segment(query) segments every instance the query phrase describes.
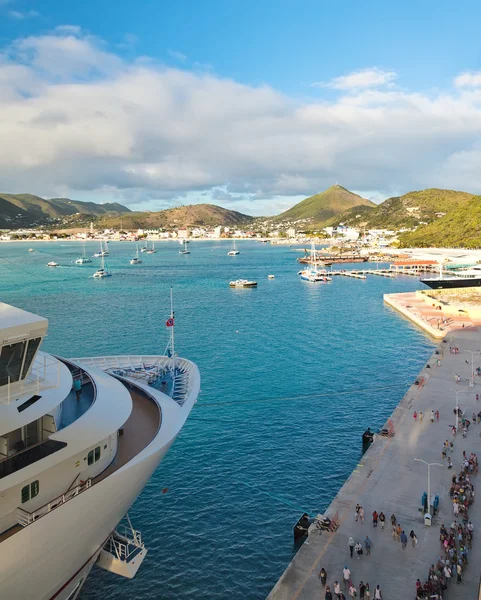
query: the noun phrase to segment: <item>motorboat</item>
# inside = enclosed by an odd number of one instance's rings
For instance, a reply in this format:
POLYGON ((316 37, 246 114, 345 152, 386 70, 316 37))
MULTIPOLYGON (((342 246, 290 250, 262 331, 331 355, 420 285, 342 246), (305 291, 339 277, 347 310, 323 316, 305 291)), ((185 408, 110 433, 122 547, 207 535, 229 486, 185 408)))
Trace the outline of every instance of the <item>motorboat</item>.
POLYGON ((47 267, 57 267, 60 265, 54 261, 51 261, 47 263, 47 267))
POLYGON ((29 253, 33 253, 34 251, 33 247, 32 249, 31 247, 28 251, 29 253))
POLYGON ((269 274, 268 277, 268 279, 275 279, 275 275, 271 274, 269 274))
POLYGON ((233 248, 228 252, 228 256, 235 256, 240 254, 240 251, 236 249, 236 243, 234 238, 233 243, 233 248))
POLYGON ((238 279, 240 280, 231 281, 228 285, 232 288, 250 288, 257 287, 257 282, 255 281, 248 280, 242 279, 238 279))

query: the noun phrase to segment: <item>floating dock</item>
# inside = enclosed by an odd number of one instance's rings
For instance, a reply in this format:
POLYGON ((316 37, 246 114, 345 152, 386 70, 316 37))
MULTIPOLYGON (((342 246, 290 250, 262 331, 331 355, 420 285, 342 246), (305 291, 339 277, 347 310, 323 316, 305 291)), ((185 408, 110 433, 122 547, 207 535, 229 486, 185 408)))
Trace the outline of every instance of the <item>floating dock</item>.
MULTIPOLYGON (((453 520, 452 501, 449 496, 451 477, 461 471, 462 452, 481 454, 481 425, 472 424, 465 440, 460 434, 454 439, 453 468, 449 470, 444 466, 431 466, 431 494, 440 496, 439 510, 430 527, 424 525, 421 503, 422 494, 427 490, 427 466, 413 459, 418 458, 430 463, 442 463, 441 450, 445 439, 452 440, 451 427, 454 421, 455 394, 451 389, 466 393, 459 394, 459 406, 470 415, 481 410, 481 401, 476 401, 476 393, 481 394, 481 377, 476 377, 474 389, 469 386, 471 371, 471 351, 475 351, 474 368, 481 365, 480 349, 481 333, 476 327, 451 331, 431 357, 392 415, 389 422, 394 436, 375 436, 374 442, 361 458, 361 439, 353 439, 353 448, 359 445, 359 462, 324 514, 340 523, 338 529, 332 532, 313 530, 269 595, 269 600, 323 600, 325 591, 318 576, 322 566, 327 572, 327 583, 334 593, 334 581, 339 581, 346 597, 349 591, 342 586, 344 565, 349 566, 352 580, 357 589, 361 580, 370 584, 371 600, 379 583, 384 600, 415 599, 415 584, 418 577, 423 584, 427 579, 430 566, 435 563, 442 552, 439 541, 439 528, 443 522, 447 527, 453 520), (362 543, 367 534, 372 542, 371 555, 351 558, 348 546, 349 537, 362 543), (392 538, 390 518, 393 513, 408 536, 409 543, 405 550, 392 538), (371 516, 374 510, 387 516, 385 529, 373 528, 371 516), (355 522, 355 507, 359 503, 365 510, 365 523, 355 522), (429 417, 431 410, 440 412, 439 422, 431 423, 429 417), (417 534, 418 544, 414 548, 408 535, 412 529, 417 534), (425 413, 422 422, 413 418, 414 410, 425 413), (461 375, 461 383, 455 384, 454 374, 461 375), (459 348, 457 354, 450 353, 450 346, 459 348)), ((469 563, 463 573, 463 583, 457 586, 454 576, 445 596, 448 600, 475 600, 480 592, 479 566, 481 562, 481 501, 478 497, 468 511, 475 528, 473 545, 469 552, 469 563)), ((361 416, 367 426, 371 425, 368 414, 361 416)), ((475 490, 479 481, 474 477, 475 490)), ((284 543, 291 544, 290 537, 284 543)))

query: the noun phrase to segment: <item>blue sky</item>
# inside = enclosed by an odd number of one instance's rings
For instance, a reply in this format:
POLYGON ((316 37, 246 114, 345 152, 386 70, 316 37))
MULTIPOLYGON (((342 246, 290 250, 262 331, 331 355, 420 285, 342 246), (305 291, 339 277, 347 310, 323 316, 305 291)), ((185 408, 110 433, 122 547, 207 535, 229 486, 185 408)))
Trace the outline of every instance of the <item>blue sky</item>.
POLYGON ((481 123, 479 91, 481 84, 480 4, 467 0, 461 9, 451 2, 353 2, 224 0, 207 2, 107 1, 0 0, 0 80, 9 86, 0 98, 8 115, 8 132, 18 140, 9 156, 0 157, 0 178, 6 191, 27 191, 48 195, 62 194, 98 201, 120 200, 135 208, 161 208, 179 203, 209 201, 258 214, 280 210, 336 181, 375 200, 420 187, 457 187, 480 193, 479 168, 481 123), (75 100, 85 95, 86 100, 75 110, 75 100))

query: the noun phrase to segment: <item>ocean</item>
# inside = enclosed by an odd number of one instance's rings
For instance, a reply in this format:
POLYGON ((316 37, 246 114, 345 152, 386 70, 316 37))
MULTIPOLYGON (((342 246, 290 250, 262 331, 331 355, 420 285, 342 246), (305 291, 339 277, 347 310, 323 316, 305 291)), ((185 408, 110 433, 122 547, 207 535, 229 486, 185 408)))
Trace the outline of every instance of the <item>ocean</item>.
MULTIPOLYGON (((176 351, 197 363, 202 376, 202 393, 180 435, 129 513, 135 527, 141 531, 149 552, 135 580, 125 580, 94 568, 80 595, 80 600, 247 600, 264 599, 294 555, 292 529, 303 510, 314 514, 325 510, 361 456, 361 434, 368 427, 381 428, 434 349, 433 341, 383 303, 382 294, 423 288, 415 277, 389 278, 369 276, 365 281, 336 276, 330 284, 314 284, 298 279, 297 253, 290 247, 239 241, 240 255, 228 258, 229 242, 190 242, 191 255, 179 255, 178 243, 158 242, 156 255, 141 254, 143 263, 134 267, 128 262, 135 252, 135 244, 110 242, 108 264, 115 276, 100 281, 90 278, 100 262, 80 266, 72 263, 82 250, 80 242, 0 243, 0 300, 49 318, 49 332, 42 349, 67 357, 130 353, 163 353, 168 340, 165 322, 170 310, 169 287, 173 287, 176 321, 176 351), (258 289, 229 289, 228 281, 239 278, 257 279, 258 289), (60 268, 46 268, 50 259, 60 263, 60 268)), ((87 255, 93 255, 99 244, 87 242, 87 255)))

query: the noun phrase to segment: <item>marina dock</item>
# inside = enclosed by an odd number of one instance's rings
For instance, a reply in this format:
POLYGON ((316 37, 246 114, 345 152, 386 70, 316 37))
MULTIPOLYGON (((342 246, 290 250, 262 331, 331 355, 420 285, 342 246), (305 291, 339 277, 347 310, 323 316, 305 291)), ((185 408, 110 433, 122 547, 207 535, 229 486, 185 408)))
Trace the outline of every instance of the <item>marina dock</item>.
MULTIPOLYGON (((458 329, 447 334, 391 416, 394 436, 375 436, 374 442, 363 456, 324 514, 332 519, 338 519, 339 527, 335 532, 321 532, 312 528, 308 538, 268 596, 269 600, 323 599, 325 590, 318 577, 321 567, 327 571, 327 583, 334 593, 334 581, 339 581, 347 599, 349 591, 342 586, 344 565, 348 565, 354 585, 358 588, 360 581, 369 582, 372 600, 376 586, 380 584, 383 600, 414 600, 416 580, 426 581, 429 569, 443 553, 439 540, 439 527, 444 523, 448 528, 454 518, 449 490, 452 476, 461 472, 462 450, 481 456, 481 425, 472 424, 465 440, 459 432, 453 439, 451 429, 455 419, 456 397, 453 388, 459 392, 459 405, 468 415, 481 410, 481 401, 476 402, 476 393, 481 394, 481 377, 476 376, 474 388, 469 385, 471 374, 471 352, 474 352, 474 368, 480 366, 481 332, 475 327, 458 329), (431 494, 440 496, 439 511, 433 519, 431 527, 424 525, 421 497, 427 489, 427 466, 413 459, 417 458, 430 463, 443 463, 441 456, 442 445, 446 439, 455 441, 452 456, 453 469, 437 465, 431 468, 431 494), (393 513, 407 534, 413 529, 418 539, 417 547, 412 547, 410 538, 405 550, 392 538, 390 517, 393 513), (372 542, 371 556, 351 557, 348 546, 349 537, 362 544, 367 534, 372 542), (374 510, 387 516, 385 529, 373 528, 371 516, 374 510), (365 510, 365 523, 355 520, 355 504, 360 504, 365 510), (440 412, 439 422, 432 423, 429 418, 432 409, 440 412), (413 418, 414 410, 425 413, 422 422, 413 418), (455 384, 454 374, 460 374, 461 383, 455 384), (450 347, 458 347, 458 353, 450 353, 450 347)), ((449 600, 478 599, 481 556, 481 501, 479 497, 469 509, 469 517, 475 527, 474 537, 462 583, 457 586, 454 576, 443 598, 449 600)), ((354 439, 352 447, 361 449, 361 440, 354 439)), ((363 415, 367 428, 370 415, 363 415)), ((475 489, 478 482, 473 476, 475 489)))

